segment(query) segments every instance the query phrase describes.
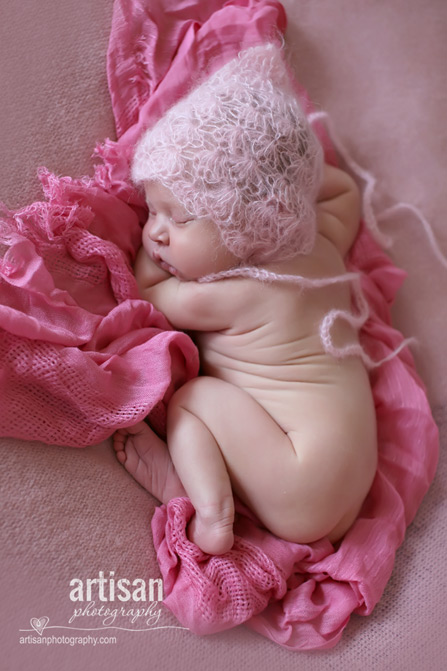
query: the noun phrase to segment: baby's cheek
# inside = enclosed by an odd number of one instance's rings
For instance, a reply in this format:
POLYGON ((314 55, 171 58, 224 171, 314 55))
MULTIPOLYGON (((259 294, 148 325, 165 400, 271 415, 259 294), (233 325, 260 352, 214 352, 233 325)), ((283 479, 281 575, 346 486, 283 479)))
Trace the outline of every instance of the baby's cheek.
POLYGON ((194 241, 190 242, 185 240, 180 244, 176 246, 175 253, 176 258, 178 259, 185 273, 192 273, 194 274, 197 269, 204 261, 207 257, 207 251, 199 244, 195 244, 194 241))

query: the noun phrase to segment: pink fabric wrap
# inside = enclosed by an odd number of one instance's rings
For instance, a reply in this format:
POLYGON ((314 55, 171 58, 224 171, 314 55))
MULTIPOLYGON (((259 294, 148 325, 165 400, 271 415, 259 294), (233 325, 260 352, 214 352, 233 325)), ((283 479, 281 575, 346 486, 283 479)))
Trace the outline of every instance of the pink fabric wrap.
POLYGON ((166 404, 173 390, 198 373, 197 350, 187 335, 172 331, 167 321, 148 304, 140 301, 130 266, 140 242, 140 226, 145 216, 143 197, 128 182, 129 162, 137 136, 192 85, 195 73, 228 60, 238 50, 280 34, 285 28, 284 8, 275 1, 222 3, 216 0, 196 3, 194 21, 190 4, 171 2, 149 3, 138 0, 116 0, 108 58, 109 85, 119 141, 107 141, 96 149, 103 162, 96 166, 94 177, 81 179, 58 178, 42 169, 41 178, 47 200, 12 212, 5 207, 0 208, 0 385, 4 395, 0 409, 0 435, 72 446, 92 445, 110 436, 117 428, 135 424, 149 414, 153 426, 163 434, 166 404))
POLYGON ((138 299, 138 291, 129 263, 139 243, 140 229, 135 211, 126 201, 126 189, 117 195, 97 180, 58 179, 44 170, 40 173, 47 200, 13 212, 3 209, 0 229, 3 257, 0 261, 0 356, 2 400, 0 407, 0 435, 64 445, 85 446, 107 438, 117 428, 134 424, 153 411, 153 424, 163 431, 165 404, 175 387, 197 374, 198 360, 195 347, 187 335, 171 330, 165 318, 150 305, 138 299))
MULTIPOLYGON (((107 141, 98 151, 103 160, 92 179, 59 179, 44 171, 41 175, 47 200, 11 213, 4 208, 1 226, 0 305, 0 383, 3 394, 0 415, 0 434, 80 446, 94 443, 148 414, 161 431, 164 423, 164 405, 174 388, 198 372, 197 352, 187 335, 171 331, 165 319, 148 304, 138 300, 130 263, 139 244, 140 224, 144 218, 143 199, 128 183, 129 160, 138 135, 189 88, 197 72, 222 64, 240 49, 276 36, 285 29, 285 12, 275 0, 194 1, 165 0, 149 4, 143 0, 116 0, 109 51, 108 73, 119 142, 107 141)), ((298 545, 279 540, 258 526, 251 513, 239 505, 235 527, 236 539, 233 549, 222 557, 207 556, 186 539, 185 527, 193 512, 189 499, 177 499, 158 509, 153 519, 153 532, 166 593, 165 602, 183 624, 200 633, 211 633, 245 622, 256 631, 293 650, 331 647, 339 639, 351 613, 369 614, 380 597, 391 572, 396 552, 435 473, 439 438, 419 376, 407 349, 371 374, 378 419, 380 451, 378 473, 358 519, 339 546, 334 547, 325 539, 310 545, 298 545)), ((402 341, 402 336, 390 326, 390 305, 404 277, 363 230, 351 253, 350 267, 363 272, 363 285, 372 313, 362 332, 362 342, 371 357, 382 358, 402 341)))

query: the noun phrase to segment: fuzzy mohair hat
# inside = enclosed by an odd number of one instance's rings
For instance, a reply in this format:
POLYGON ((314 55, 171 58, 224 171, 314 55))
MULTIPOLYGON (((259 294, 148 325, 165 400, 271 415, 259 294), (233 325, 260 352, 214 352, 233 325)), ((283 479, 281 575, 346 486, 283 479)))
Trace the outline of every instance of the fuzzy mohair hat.
POLYGON ((194 218, 209 217, 218 225, 224 245, 243 262, 256 265, 308 253, 312 250, 316 236, 315 204, 322 176, 323 152, 294 91, 280 48, 271 43, 246 49, 175 104, 154 126, 145 132, 136 147, 131 173, 134 183, 156 181, 167 187, 194 218))

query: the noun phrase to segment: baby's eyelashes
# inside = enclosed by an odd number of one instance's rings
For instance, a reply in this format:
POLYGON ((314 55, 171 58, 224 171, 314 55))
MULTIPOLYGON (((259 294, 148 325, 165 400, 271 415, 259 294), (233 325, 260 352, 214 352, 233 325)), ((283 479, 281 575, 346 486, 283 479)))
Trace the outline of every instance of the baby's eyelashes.
MULTIPOLYGON (((181 226, 190 223, 194 218, 190 215, 184 215, 180 216, 167 214, 166 217, 171 223, 181 226)), ((150 219, 154 219, 157 215, 157 211, 153 210, 154 209, 149 209, 148 215, 150 219)))
POLYGON ((171 216, 170 220, 178 225, 185 225, 191 222, 194 219, 190 216, 186 217, 188 218, 176 219, 172 217, 171 216))

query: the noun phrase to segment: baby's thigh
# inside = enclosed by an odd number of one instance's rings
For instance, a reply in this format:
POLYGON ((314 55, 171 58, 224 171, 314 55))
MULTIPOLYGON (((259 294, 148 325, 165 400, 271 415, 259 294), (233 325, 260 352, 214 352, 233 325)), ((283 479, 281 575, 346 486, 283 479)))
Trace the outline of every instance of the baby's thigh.
MULTIPOLYGON (((343 494, 340 490, 339 466, 332 450, 316 449, 321 433, 315 423, 303 414, 300 432, 290 438, 260 404, 246 391, 216 378, 200 377, 186 383, 173 397, 170 406, 183 408, 200 420, 209 432, 210 455, 214 454, 217 446, 223 456, 233 489, 239 497, 274 534, 293 542, 311 542, 331 532, 340 522, 347 511, 343 494)), ((187 455, 189 442, 195 438, 179 427, 177 433, 185 443, 178 446, 187 455)), ((201 464, 190 464, 199 474, 201 464)), ((344 491, 350 485, 342 478, 344 491)), ((333 436, 328 443, 333 443, 333 436)))
MULTIPOLYGON (((184 408, 198 418, 206 426, 222 454, 235 491, 243 501, 256 507, 277 489, 278 482, 288 478, 292 479, 292 469, 296 469, 296 456, 292 445, 288 437, 262 406, 246 391, 229 383, 215 378, 203 376, 190 381, 177 391, 171 402, 176 406, 184 408)), ((187 441, 185 436, 185 449, 187 449, 187 441)))

